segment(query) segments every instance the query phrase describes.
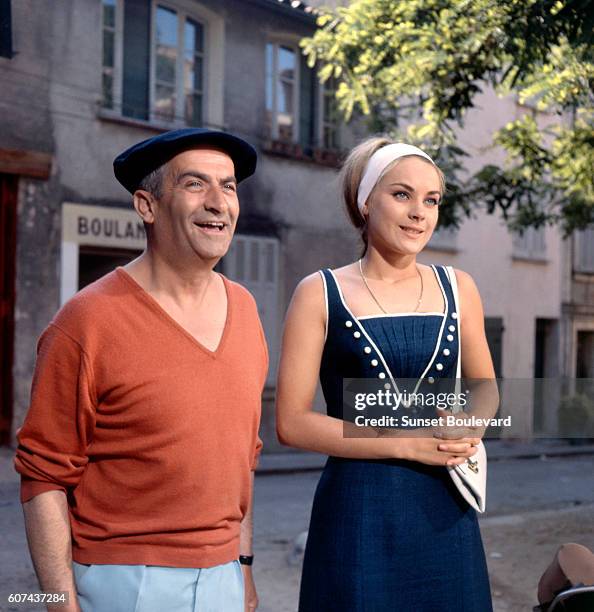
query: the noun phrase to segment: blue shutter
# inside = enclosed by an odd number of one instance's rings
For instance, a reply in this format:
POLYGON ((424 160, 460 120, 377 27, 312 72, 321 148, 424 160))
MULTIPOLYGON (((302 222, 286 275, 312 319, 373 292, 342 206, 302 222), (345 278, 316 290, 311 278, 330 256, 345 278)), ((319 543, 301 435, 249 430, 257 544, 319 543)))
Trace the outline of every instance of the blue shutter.
POLYGON ((484 321, 486 337, 493 362, 495 373, 497 378, 502 378, 502 337, 504 329, 503 319, 499 317, 485 317, 484 321))
POLYGON ((149 119, 150 32, 151 5, 149 0, 126 0, 124 4, 124 40, 123 63, 122 106, 122 115, 139 119, 149 119))
POLYGON ((315 145, 315 118, 316 80, 315 71, 309 68, 304 57, 299 57, 300 73, 299 111, 300 115, 299 120, 299 139, 301 147, 306 151, 315 145))
POLYGON ((9 59, 13 57, 12 38, 11 0, 0 0, 0 56, 5 57, 9 59))

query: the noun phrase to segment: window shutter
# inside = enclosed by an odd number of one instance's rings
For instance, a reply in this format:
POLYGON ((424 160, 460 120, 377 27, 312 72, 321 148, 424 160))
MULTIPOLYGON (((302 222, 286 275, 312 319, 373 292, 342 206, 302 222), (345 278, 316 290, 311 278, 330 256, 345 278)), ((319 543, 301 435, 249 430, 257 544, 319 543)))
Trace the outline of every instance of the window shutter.
POLYGON ((268 345, 270 361, 267 382, 269 386, 274 385, 279 351, 277 338, 278 318, 278 289, 279 245, 277 239, 271 238, 236 234, 231 244, 229 251, 223 259, 223 273, 233 280, 238 282, 250 291, 255 298, 268 345))
POLYGON ((139 119, 149 119, 150 32, 151 6, 150 0, 126 0, 124 7, 124 40, 123 63, 122 115, 139 119))
POLYGON ((305 149, 310 148, 315 145, 315 96, 316 92, 315 81, 315 71, 307 66, 306 58, 300 57, 300 93, 299 112, 300 116, 299 135, 300 145, 305 149))
POLYGON ((503 319, 499 317, 485 317, 484 321, 485 325, 485 331, 488 344, 492 358, 496 377, 501 379, 502 375, 502 339, 504 328, 503 323, 503 319))
POLYGON ((575 255, 575 263, 574 267, 577 272, 590 273, 594 273, 594 228, 587 228, 587 229, 576 232, 575 235, 577 243, 577 247, 575 255))
POLYGON ((10 0, 0 0, 0 56, 5 57, 9 59, 13 57, 12 38, 12 33, 11 4, 10 0))

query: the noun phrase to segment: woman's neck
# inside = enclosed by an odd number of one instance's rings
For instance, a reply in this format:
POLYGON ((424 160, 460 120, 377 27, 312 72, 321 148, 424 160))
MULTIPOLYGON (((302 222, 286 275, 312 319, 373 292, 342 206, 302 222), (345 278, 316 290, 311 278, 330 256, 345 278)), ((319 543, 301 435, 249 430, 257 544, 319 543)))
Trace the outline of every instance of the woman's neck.
POLYGON ((416 254, 395 254, 385 255, 373 248, 369 248, 362 258, 362 268, 366 277, 375 280, 380 280, 386 282, 397 282, 417 274, 416 261, 416 254))

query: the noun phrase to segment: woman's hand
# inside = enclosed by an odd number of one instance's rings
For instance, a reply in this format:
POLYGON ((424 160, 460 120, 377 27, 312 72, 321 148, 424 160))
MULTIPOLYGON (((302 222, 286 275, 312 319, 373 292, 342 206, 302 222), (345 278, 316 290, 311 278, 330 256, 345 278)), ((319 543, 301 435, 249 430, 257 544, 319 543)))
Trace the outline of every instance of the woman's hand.
POLYGON ((465 463, 468 458, 473 456, 477 451, 476 447, 480 442, 480 438, 476 437, 463 438, 454 440, 443 440, 433 437, 424 436, 420 437, 399 438, 398 446, 397 450, 398 458, 423 463, 429 465, 439 465, 450 466, 459 465, 465 463))

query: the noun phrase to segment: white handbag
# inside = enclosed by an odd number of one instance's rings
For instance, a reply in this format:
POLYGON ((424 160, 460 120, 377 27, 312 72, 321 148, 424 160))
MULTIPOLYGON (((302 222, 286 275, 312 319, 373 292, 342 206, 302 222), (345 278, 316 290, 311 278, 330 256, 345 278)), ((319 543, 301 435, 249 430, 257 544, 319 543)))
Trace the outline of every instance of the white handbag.
MULTIPOLYGON (((487 456, 482 440, 477 447, 477 453, 461 465, 449 466, 447 468, 454 483, 464 499, 476 510, 481 513, 485 512, 486 504, 487 456)), ((461 354, 460 317, 458 293, 458 288, 455 273, 451 266, 447 266, 446 269, 449 275, 454 297, 455 307, 458 316, 456 320, 459 344, 457 361, 455 394, 460 393, 461 381, 461 354)), ((452 412, 457 412, 462 409, 458 406, 452 412)))

